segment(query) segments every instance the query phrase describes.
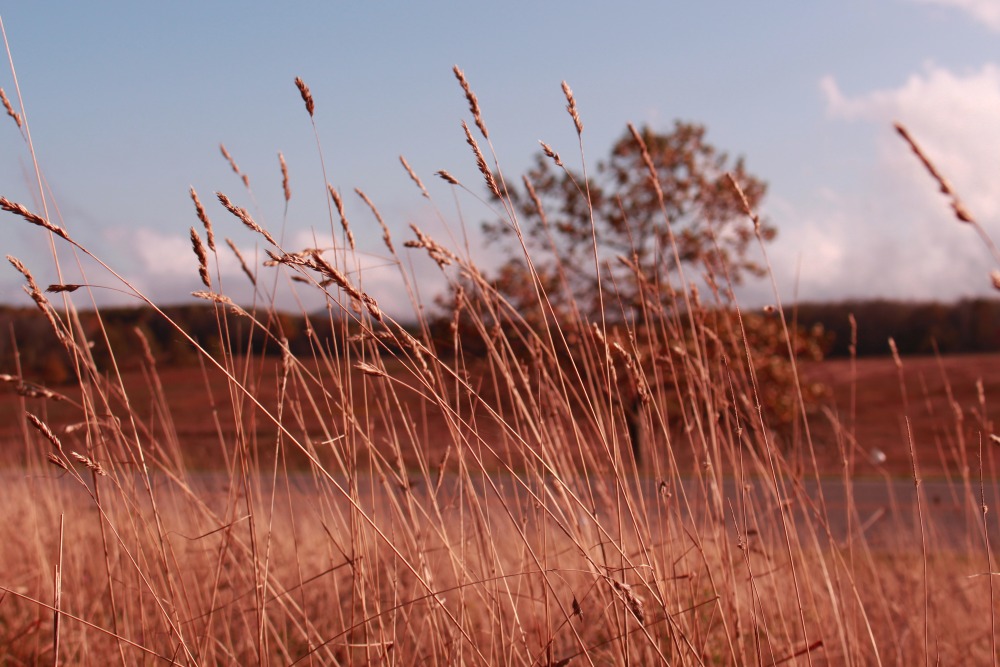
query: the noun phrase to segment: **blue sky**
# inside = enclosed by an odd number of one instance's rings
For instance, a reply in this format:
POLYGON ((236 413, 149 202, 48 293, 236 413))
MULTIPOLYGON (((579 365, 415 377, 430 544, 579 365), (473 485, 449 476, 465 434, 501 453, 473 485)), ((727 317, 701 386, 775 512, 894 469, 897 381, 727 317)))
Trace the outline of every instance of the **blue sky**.
MULTIPOLYGON (((675 118, 703 122, 716 146, 746 158, 749 169, 771 184, 764 211, 780 232, 769 253, 784 299, 835 299, 848 297, 941 298, 989 293, 990 257, 971 230, 953 221, 941 196, 890 129, 893 119, 905 122, 951 180, 988 231, 1000 236, 1000 0, 818 0, 806 3, 517 2, 493 3, 169 2, 0 2, 0 6, 40 166, 68 230, 157 301, 179 302, 200 285, 186 230, 197 222, 186 190, 193 185, 206 201, 218 235, 231 237, 251 256, 258 240, 210 199, 220 189, 274 232, 282 229, 284 210, 276 152, 288 159, 293 194, 284 231, 291 247, 330 237, 323 183, 313 132, 292 80, 299 75, 311 86, 329 181, 342 191, 365 259, 363 282, 387 309, 404 308, 398 281, 382 264, 381 232, 352 190, 359 186, 376 202, 397 239, 408 238, 411 221, 445 240, 465 222, 482 262, 496 261, 495 252, 476 243, 475 227, 491 214, 469 194, 455 194, 432 174, 442 168, 483 192, 459 123, 469 112, 450 68, 460 64, 477 93, 504 173, 515 177, 527 167, 541 138, 567 158, 576 154, 576 138, 559 85, 565 79, 574 89, 584 123, 587 162, 597 162, 630 121, 667 129, 675 118), (403 153, 429 187, 440 214, 422 198, 397 161, 403 153), (252 182, 251 198, 218 152, 221 141, 252 182)), ((12 121, 0 123, 0 194, 40 209, 27 145, 12 121)), ((4 215, 3 252, 20 257, 43 283, 56 282, 55 272, 42 231, 4 215)), ((0 302, 26 303, 17 273, 0 271, 0 302)), ((242 301, 250 298, 228 253, 220 266, 230 294, 242 301)), ((436 269, 416 257, 414 267, 428 295, 441 285, 436 269)), ((744 288, 746 303, 769 302, 767 283, 744 288)), ((0 85, 16 101, 14 80, 8 66, 0 67, 0 85)), ((89 282, 117 287, 112 277, 87 266, 89 282)), ((59 249, 69 280, 75 280, 72 256, 59 249)), ((120 294, 101 291, 103 302, 128 303, 120 294)))

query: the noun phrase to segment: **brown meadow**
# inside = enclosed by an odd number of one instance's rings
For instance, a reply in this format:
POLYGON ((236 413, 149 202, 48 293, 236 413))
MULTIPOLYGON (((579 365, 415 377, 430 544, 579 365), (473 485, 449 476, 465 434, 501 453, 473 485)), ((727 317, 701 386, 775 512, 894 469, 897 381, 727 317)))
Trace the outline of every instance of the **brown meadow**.
MULTIPOLYGON (((191 191, 206 240, 192 227, 193 266, 208 291, 195 294, 216 309, 221 353, 211 353, 178 326, 197 354, 199 370, 159 368, 153 355, 114 349, 103 330, 85 335, 68 285, 44 292, 24 265, 10 257, 74 365, 77 384, 56 396, 13 371, 5 378, 16 393, 2 400, 7 458, 0 585, 0 653, 6 663, 137 664, 840 664, 996 663, 993 541, 998 528, 984 480, 995 478, 988 379, 996 357, 825 362, 803 361, 781 305, 764 315, 737 310, 725 274, 708 274, 700 289, 679 274, 674 285, 655 285, 631 321, 592 321, 576 311, 556 318, 540 282, 534 283, 542 320, 529 321, 499 293, 472 259, 416 230, 410 251, 428 253, 449 276, 456 291, 443 335, 428 318, 403 328, 354 279, 358 261, 340 193, 329 186, 335 252, 285 248, 233 197, 217 192, 222 211, 257 233, 272 269, 327 297, 334 334, 314 337, 310 354, 293 355, 272 323, 280 320, 275 304, 247 310, 214 289, 219 253, 207 212, 191 191), (280 360, 234 353, 226 313, 234 313, 283 350, 280 360), (788 428, 774 428, 763 400, 776 376, 788 378, 778 399, 790 408, 788 428), (948 516, 920 482, 930 474, 950 480, 948 516), (864 504, 858 490, 873 479, 884 488, 886 510, 864 504), (98 366, 91 342, 112 347, 111 364, 98 366), (898 477, 914 489, 912 503, 897 505, 898 477), (765 353, 752 339, 766 328, 774 347, 765 353), (808 387, 828 383, 831 395, 813 401, 808 387), (888 538, 873 539, 875 522, 889 526, 888 538)), ((478 102, 462 71, 455 70, 483 144, 464 126, 483 179, 517 228, 478 102)), ((66 246, 101 261, 47 216, 0 198, 3 209, 53 235, 55 264, 66 246)), ((384 229, 384 242, 411 294, 413 282, 373 201, 356 192, 384 229)), ((581 136, 585 128, 570 88, 563 83, 571 122, 581 136)), ((308 86, 296 78, 311 123, 318 111, 308 86)), ((747 210, 746 228, 764 245, 754 211, 747 210)), ((474 194, 443 170, 439 175, 462 194, 474 194)), ((249 280, 259 287, 258 270, 240 259, 249 280)), ((152 304, 122 276, 119 287, 152 304)))

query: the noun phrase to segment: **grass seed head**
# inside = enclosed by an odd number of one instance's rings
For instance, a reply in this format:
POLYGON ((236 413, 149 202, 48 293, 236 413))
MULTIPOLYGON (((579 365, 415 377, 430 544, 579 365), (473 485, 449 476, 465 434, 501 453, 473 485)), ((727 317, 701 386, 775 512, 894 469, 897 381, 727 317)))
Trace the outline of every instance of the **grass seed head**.
POLYGON ((308 113, 311 118, 314 116, 314 101, 310 89, 300 77, 296 77, 295 84, 299 91, 308 113))
POLYGON ((572 90, 567 82, 563 81, 561 85, 567 101, 567 106, 566 108, 574 122, 574 123, 578 136, 582 134, 584 127, 578 111, 574 95, 572 90))
POLYGON ((423 197, 430 199, 430 196, 424 185, 407 161, 404 156, 400 155, 399 160, 410 177, 419 188, 421 191, 423 197))
POLYGON ((280 151, 278 155, 282 176, 283 192, 286 203, 290 201, 291 193, 288 170, 287 165, 282 153, 280 151))
POLYGON ((388 377, 386 372, 375 366, 366 362, 357 362, 354 367, 363 373, 363 374, 374 377, 388 377))
POLYGON ((383 233, 383 240, 390 253, 396 254, 391 238, 391 234, 389 229, 377 208, 369 197, 359 188, 355 188, 355 192, 365 203, 370 209, 378 222, 383 233))
POLYGON ((227 296, 222 294, 212 292, 200 291, 196 291, 191 293, 193 297, 214 302, 218 304, 224 305, 235 306, 234 302, 227 296))
POLYGON ((430 237, 425 234, 412 222, 409 226, 417 237, 417 240, 411 240, 404 243, 407 248, 419 248, 426 249, 430 257, 437 263, 440 268, 447 266, 458 260, 457 256, 449 250, 439 244, 430 237))
POLYGON ((190 229, 190 238, 192 243, 192 247, 195 253, 199 263, 199 275, 204 285, 211 290, 211 280, 208 270, 206 250, 196 229, 192 226, 190 229))
POLYGON ((941 193, 949 198, 951 207, 956 218, 961 222, 971 224, 976 224, 974 218, 961 201, 949 182, 936 167, 902 123, 896 122, 894 127, 903 140, 907 143, 911 150, 938 185, 941 193))
POLYGON ((234 159, 223 144, 220 143, 220 150, 224 158, 226 159, 234 173, 239 176, 245 187, 249 188, 249 179, 247 175, 243 174, 234 159))
POLYGON ((43 421, 35 415, 29 412, 25 412, 26 416, 31 424, 35 428, 54 446, 56 450, 61 452, 63 451, 63 447, 59 439, 43 421))
POLYGON ((207 242, 208 249, 215 253, 216 248, 213 229, 211 223, 196 191, 192 185, 189 194, 195 206, 198 219, 202 222, 206 232, 207 242))
POLYGON ((491 191, 497 198, 501 198, 501 194, 496 181, 486 162, 483 154, 465 122, 466 121, 462 121, 462 126, 465 133, 467 142, 472 147, 477 162, 477 166, 484 177, 488 186, 491 191))
POLYGON ((554 161, 557 166, 562 167, 563 163, 558 153, 556 153, 547 143, 540 141, 539 142, 545 155, 554 161))
POLYGON ((74 292, 83 287, 83 285, 77 284, 51 284, 46 288, 45 292, 50 293, 69 293, 74 292))
POLYGON ((106 476, 106 472, 102 465, 89 457, 72 450, 70 454, 73 458, 95 473, 102 476, 106 476))
POLYGON ((246 274, 252 285, 256 287, 257 282, 256 277, 249 267, 242 254, 234 242, 229 238, 225 238, 226 242, 238 260, 244 273, 246 274))
POLYGON ((447 182, 453 185, 460 185, 460 182, 453 176, 445 170, 439 170, 435 174, 447 182))
POLYGON ((474 121, 485 139, 489 140, 489 135, 487 129, 483 120, 477 97, 472 91, 463 71, 455 64, 453 71, 462 88, 470 107, 470 111, 473 115, 474 121))
POLYGON ((245 209, 235 206, 227 196, 221 192, 217 192, 216 195, 222 205, 231 213, 242 221, 247 227, 263 236, 271 245, 278 246, 278 244, 270 234, 253 220, 249 213, 245 209))
POLYGON ((342 228, 349 246, 352 251, 356 251, 355 239, 350 227, 348 219, 345 213, 343 201, 337 190, 332 185, 327 184, 328 190, 338 212, 342 228))
POLYGON ((29 211, 27 208, 20 204, 12 202, 5 197, 0 197, 0 208, 20 216, 28 222, 42 227, 66 240, 70 240, 69 236, 62 228, 57 226, 40 216, 29 211))
POLYGON ((69 471, 68 465, 66 463, 63 459, 54 453, 51 452, 47 454, 47 460, 52 464, 60 468, 65 471, 69 471))
POLYGON ((3 88, 0 88, 0 98, 7 113, 15 122, 18 128, 22 128, 22 121, 21 117, 13 108, 3 88))

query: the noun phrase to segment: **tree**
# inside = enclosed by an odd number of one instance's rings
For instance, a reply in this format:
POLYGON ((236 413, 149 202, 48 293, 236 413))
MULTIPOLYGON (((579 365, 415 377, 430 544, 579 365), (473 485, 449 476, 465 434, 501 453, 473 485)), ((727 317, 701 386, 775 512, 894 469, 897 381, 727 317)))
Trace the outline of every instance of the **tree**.
MULTIPOLYGON (((677 430, 690 438, 696 424, 709 429, 740 424, 756 428, 758 400, 768 426, 792 441, 801 397, 808 411, 819 403, 825 390, 817 384, 796 392, 795 373, 788 354, 820 358, 827 341, 823 330, 795 331, 791 346, 785 339, 786 327, 775 316, 738 312, 722 292, 722 303, 709 306, 680 293, 679 271, 684 270, 687 284, 739 284, 748 275, 762 275, 765 269, 749 257, 757 232, 765 242, 775 237, 775 229, 765 221, 749 221, 746 208, 756 212, 766 192, 766 183, 747 171, 743 158, 733 158, 708 143, 704 126, 678 121, 667 134, 630 126, 589 176, 571 169, 545 144, 519 189, 507 184, 504 205, 517 218, 484 224, 490 242, 502 241, 511 252, 490 281, 530 327, 554 323, 566 332, 564 361, 585 357, 595 349, 576 334, 603 315, 608 325, 599 335, 607 339, 611 400, 618 401, 637 462, 641 457, 643 424, 657 432, 677 430), (690 305, 689 317, 664 317, 690 305), (544 294, 545 309, 539 309, 539 293, 544 294), (729 178, 739 184, 745 203, 729 178)), ((579 363, 575 366, 592 373, 593 364, 579 363)))
MULTIPOLYGON (((739 283, 746 273, 759 274, 763 269, 747 257, 754 231, 726 174, 731 174, 742 188, 751 207, 755 210, 767 190, 764 182, 747 172, 742 158, 733 160, 706 141, 704 126, 677 121, 669 134, 659 134, 645 126, 634 134, 631 128, 615 143, 608 159, 597 164, 595 175, 586 182, 583 175, 564 166, 561 159, 546 146, 524 178, 524 191, 509 188, 510 198, 541 285, 560 287, 546 292, 558 315, 575 306, 589 316, 597 315, 602 296, 609 317, 636 308, 644 298, 668 293, 667 284, 681 262, 717 272, 725 266, 732 281, 739 283), (652 181, 637 135, 643 140, 658 176, 662 200, 652 181), (599 281, 594 262, 594 233, 601 267, 599 281)), ((536 301, 523 251, 513 240, 513 227, 505 220, 483 225, 490 241, 505 240, 513 252, 494 280, 497 287, 516 307, 527 311, 536 301)), ((766 241, 774 237, 774 229, 764 222, 760 230, 766 241)))

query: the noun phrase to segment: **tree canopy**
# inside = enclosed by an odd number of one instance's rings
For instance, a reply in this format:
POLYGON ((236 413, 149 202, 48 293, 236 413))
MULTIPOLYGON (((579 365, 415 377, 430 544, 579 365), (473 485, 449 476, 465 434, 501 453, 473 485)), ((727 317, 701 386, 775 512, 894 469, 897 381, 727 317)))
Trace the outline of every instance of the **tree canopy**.
MULTIPOLYGON (((601 295, 610 316, 636 308, 644 299, 669 293, 668 285, 681 264, 708 270, 738 283, 747 275, 763 271, 747 254, 755 232, 727 175, 731 174, 742 189, 751 208, 756 209, 766 193, 766 183, 748 172, 742 158, 733 159, 707 142, 705 126, 677 121, 669 133, 659 133, 647 127, 627 130, 589 177, 564 165, 562 159, 546 145, 522 180, 522 189, 507 189, 538 278, 556 312, 574 306, 589 315, 598 313, 601 295), (644 146, 655 169, 659 188, 653 183, 643 150, 644 146), (600 279, 595 269, 595 237, 600 279)), ((496 287, 518 307, 529 308, 537 302, 524 253, 514 240, 512 227, 506 219, 483 225, 490 241, 506 240, 510 257, 496 275, 496 287)), ((774 229, 764 221, 760 231, 765 241, 774 237, 774 229)))

